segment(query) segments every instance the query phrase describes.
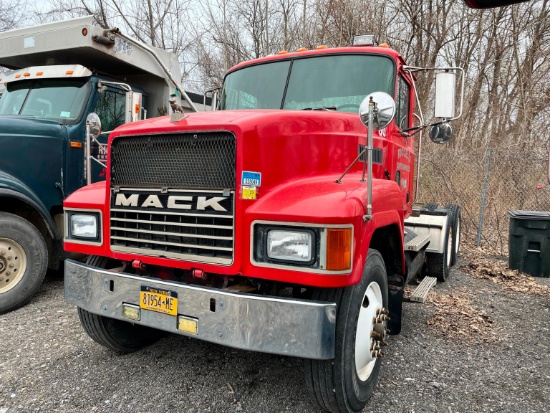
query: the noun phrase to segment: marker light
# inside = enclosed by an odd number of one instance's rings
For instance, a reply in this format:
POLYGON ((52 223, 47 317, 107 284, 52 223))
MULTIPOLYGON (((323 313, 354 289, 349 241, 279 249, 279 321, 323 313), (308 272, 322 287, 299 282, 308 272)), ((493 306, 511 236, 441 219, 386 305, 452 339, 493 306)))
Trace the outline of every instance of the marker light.
POLYGON ((339 271, 351 269, 351 258, 352 236, 352 232, 351 228, 328 228, 327 233, 326 270, 339 271))
POLYGON ((128 319, 136 321, 140 321, 141 316, 140 311, 140 307, 130 304, 126 303, 122 303, 122 316, 128 319))
POLYGON ((327 49, 327 46, 325 45, 320 45, 315 48, 319 50, 323 49, 327 49))
POLYGON ((30 72, 26 72, 23 74, 25 77, 29 77, 31 75, 30 72))
POLYGON ((309 50, 308 49, 304 47, 297 49, 297 52, 301 52, 309 50))
POLYGON ((66 75, 71 75, 75 72, 72 70, 67 70, 66 73, 66 75))
POLYGON ((82 30, 82 34, 83 36, 87 36, 88 32, 87 28, 83 28, 82 30))
POLYGON ((282 50, 278 52, 279 55, 286 54, 289 52, 286 50, 282 50))
POLYGON ((38 71, 37 73, 36 71, 36 76, 42 76, 43 74, 43 72, 42 71, 38 71))

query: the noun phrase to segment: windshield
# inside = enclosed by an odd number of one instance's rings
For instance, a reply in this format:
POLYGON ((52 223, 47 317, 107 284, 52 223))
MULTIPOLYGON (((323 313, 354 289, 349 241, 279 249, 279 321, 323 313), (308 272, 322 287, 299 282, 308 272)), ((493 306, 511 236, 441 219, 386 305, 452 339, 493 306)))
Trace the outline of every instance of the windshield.
POLYGON ((80 118, 84 108, 90 88, 87 79, 73 79, 69 80, 51 79, 42 79, 27 81, 15 82, 8 84, 0 99, 0 114, 35 116, 42 119, 51 119, 63 123, 73 123, 80 118))
POLYGON ((243 109, 291 109, 295 110, 314 109, 325 109, 356 113, 362 100, 369 94, 376 91, 383 91, 393 96, 394 74, 394 64, 389 58, 371 55, 332 55, 273 62, 247 67, 229 74, 225 80, 220 102, 220 110, 243 109))

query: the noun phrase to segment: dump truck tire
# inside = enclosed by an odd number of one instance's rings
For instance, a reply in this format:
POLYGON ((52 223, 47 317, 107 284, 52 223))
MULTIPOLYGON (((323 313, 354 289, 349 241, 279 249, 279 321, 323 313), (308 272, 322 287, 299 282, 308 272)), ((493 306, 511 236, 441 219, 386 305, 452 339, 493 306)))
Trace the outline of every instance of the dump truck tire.
POLYGON ((21 217, 10 213, 0 212, 0 314, 14 310, 26 304, 40 288, 48 268, 48 253, 46 244, 41 234, 35 226, 21 217))

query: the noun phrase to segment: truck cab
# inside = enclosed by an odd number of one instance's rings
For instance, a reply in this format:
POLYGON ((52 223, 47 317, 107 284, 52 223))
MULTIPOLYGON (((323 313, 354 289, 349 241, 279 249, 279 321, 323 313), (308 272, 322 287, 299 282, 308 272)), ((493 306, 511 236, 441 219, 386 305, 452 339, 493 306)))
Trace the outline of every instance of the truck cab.
POLYGON ((0 144, 3 154, 0 163, 0 313, 16 309, 28 301, 39 287, 48 268, 57 269, 65 256, 62 244, 64 233, 63 200, 76 190, 90 183, 105 180, 106 143, 109 133, 122 124, 168 114, 170 95, 177 93, 177 104, 188 111, 196 109, 176 80, 181 74, 176 56, 165 51, 148 47, 122 34, 117 29, 105 30, 94 26, 90 16, 82 18, 0 33, 0 65, 11 70, 0 74, 0 144), (92 145, 88 145, 90 125, 88 116, 94 112, 102 127, 92 145))
MULTIPOLYGON (((132 352, 152 343, 165 331, 243 349, 305 358, 306 382, 315 402, 323 409, 335 412, 357 412, 364 407, 377 381, 388 334, 400 332, 403 289, 407 282, 422 274, 430 255, 442 266, 426 265, 442 281, 448 276, 451 215, 437 207, 423 214, 414 209, 416 153, 414 139, 429 123, 415 124, 415 71, 392 48, 374 45, 366 36, 355 46, 286 52, 239 64, 226 73, 217 111, 159 118, 121 126, 110 135, 108 145, 107 180, 78 190, 65 200, 66 251, 90 255, 86 264, 67 259, 65 266, 65 298, 77 306, 82 328, 98 343, 119 352, 132 352), (148 162, 140 161, 146 151, 148 162)), ((455 115, 449 110, 436 126, 441 127, 455 115)))

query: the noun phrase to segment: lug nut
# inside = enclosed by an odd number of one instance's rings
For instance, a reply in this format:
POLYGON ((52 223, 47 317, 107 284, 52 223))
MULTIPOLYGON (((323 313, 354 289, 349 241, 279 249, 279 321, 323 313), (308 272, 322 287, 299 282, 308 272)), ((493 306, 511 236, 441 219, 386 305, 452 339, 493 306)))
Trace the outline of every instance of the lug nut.
POLYGON ((12 263, 10 263, 9 266, 11 268, 15 265, 12 263))
POLYGON ((375 340, 380 340, 382 338, 380 334, 374 331, 371 332, 371 337, 377 339, 375 340))
POLYGON ((9 254, 7 257, 8 260, 11 260, 12 258, 11 254, 10 256, 9 254))
POLYGON ((9 271, 7 271, 6 274, 7 275, 9 275, 7 276, 11 275, 11 272, 9 271))
POLYGON ((4 256, 2 255, 5 255, 5 251, 1 251, 0 254, 0 255, 4 256))
POLYGON ((382 346, 386 346, 389 344, 385 341, 380 341, 380 345, 382 346))

